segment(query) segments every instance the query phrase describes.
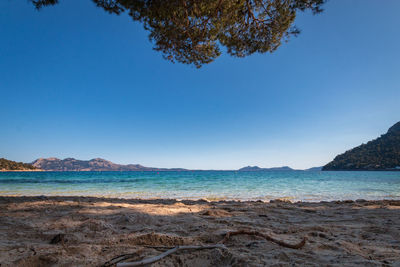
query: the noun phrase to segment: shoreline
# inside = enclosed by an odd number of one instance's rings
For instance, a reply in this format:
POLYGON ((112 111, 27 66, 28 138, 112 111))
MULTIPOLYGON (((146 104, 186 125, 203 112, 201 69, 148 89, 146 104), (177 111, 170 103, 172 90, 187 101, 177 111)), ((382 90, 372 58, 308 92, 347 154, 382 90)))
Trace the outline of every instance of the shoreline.
POLYGON ((306 243, 300 248, 296 249, 285 247, 262 237, 245 234, 235 235, 225 242, 226 249, 217 248, 205 251, 183 251, 167 257, 150 266, 174 266, 178 265, 199 266, 276 266, 284 265, 333 266, 396 266, 400 261, 400 230, 396 222, 400 221, 400 200, 308 202, 300 202, 274 201, 267 203, 259 201, 223 201, 156 199, 127 199, 75 196, 24 196, 18 197, 0 196, 0 261, 3 266, 102 266, 111 259, 120 255, 129 253, 133 255, 131 260, 138 260, 154 256, 163 252, 155 247, 164 246, 172 247, 180 245, 212 245, 222 241, 228 232, 237 231, 250 231, 271 235, 274 239, 294 244, 306 237, 306 243))
POLYGON ((61 172, 85 172, 83 173, 90 172, 113 172, 117 173, 124 172, 229 172, 252 173, 258 173, 281 172, 311 172, 309 173, 318 172, 400 172, 400 169, 348 169, 328 170, 324 170, 312 171, 305 169, 280 170, 253 171, 226 170, 221 170, 193 169, 163 169, 141 170, 49 170, 38 169, 34 170, 0 170, 0 172, 56 172, 54 173, 61 172))
POLYGON ((38 169, 36 170, 0 170, 0 172, 42 172, 45 170, 38 169))
POLYGON ((15 199, 49 200, 55 200, 53 201, 62 200, 96 201, 125 202, 149 202, 153 201, 160 202, 174 202, 191 203, 195 202, 204 203, 255 203, 261 203, 268 204, 276 203, 299 204, 320 204, 363 203, 390 202, 395 202, 400 204, 400 198, 369 199, 365 199, 361 198, 357 199, 347 199, 325 200, 308 201, 300 200, 294 200, 290 197, 286 197, 262 200, 263 199, 233 199, 213 197, 207 198, 208 197, 200 198, 174 198, 146 197, 119 197, 113 196, 91 195, 18 195, 17 194, 11 195, 2 195, 0 192, 0 200, 11 199, 15 199))
POLYGON ((400 203, 400 197, 372 199, 368 198, 352 198, 334 199, 322 200, 318 199, 312 200, 300 200, 290 196, 273 198, 261 198, 247 199, 222 197, 218 197, 214 195, 210 196, 198 197, 152 197, 140 196, 134 197, 128 196, 126 197, 118 195, 97 195, 95 194, 91 195, 67 194, 63 195, 57 194, 31 194, 33 195, 25 194, 2 194, 0 190, 0 199, 12 198, 17 199, 19 198, 24 199, 39 199, 46 200, 69 199, 80 199, 84 200, 86 199, 96 201, 100 200, 105 201, 119 201, 123 202, 128 201, 151 201, 184 202, 196 202, 219 203, 262 203, 266 204, 271 203, 281 203, 300 204, 304 203, 317 204, 326 204, 333 203, 333 204, 348 203, 383 202, 390 202, 392 201, 400 203))

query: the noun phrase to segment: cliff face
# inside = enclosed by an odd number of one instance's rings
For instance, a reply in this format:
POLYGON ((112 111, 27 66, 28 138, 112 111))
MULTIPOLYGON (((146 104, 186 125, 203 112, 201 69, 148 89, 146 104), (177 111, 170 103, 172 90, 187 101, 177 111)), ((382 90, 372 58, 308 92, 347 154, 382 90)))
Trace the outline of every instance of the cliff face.
POLYGON ((400 170, 400 121, 388 129, 388 132, 380 137, 367 143, 354 148, 342 154, 337 156, 334 160, 323 167, 323 170, 395 170, 393 169, 400 170))
POLYGON ((130 164, 126 165, 116 164, 112 162, 99 158, 88 160, 79 160, 72 158, 67 158, 62 160, 57 158, 41 158, 34 161, 32 165, 43 170, 50 171, 153 171, 176 170, 184 170, 182 169, 166 169, 147 167, 137 164, 130 164))

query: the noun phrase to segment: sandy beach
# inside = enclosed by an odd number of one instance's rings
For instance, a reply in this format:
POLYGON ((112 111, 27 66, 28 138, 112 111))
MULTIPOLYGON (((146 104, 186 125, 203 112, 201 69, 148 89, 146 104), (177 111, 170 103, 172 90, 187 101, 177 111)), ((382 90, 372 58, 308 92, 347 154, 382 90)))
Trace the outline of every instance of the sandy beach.
POLYGON ((109 261, 121 255, 130 254, 124 261, 137 261, 158 255, 166 250, 157 246, 199 245, 224 244, 226 248, 218 248, 203 250, 185 250, 174 253, 151 265, 154 266, 290 266, 297 265, 320 266, 400 266, 400 201, 356 201, 309 203, 289 203, 275 200, 271 203, 224 201, 217 202, 162 200, 135 200, 82 197, 0 197, 0 266, 112 266, 116 261, 109 261), (226 233, 239 230, 252 231, 262 235, 239 234, 227 238, 226 233), (282 246, 279 241, 289 244, 298 244, 306 237, 305 245, 295 249, 282 246), (263 234, 272 237, 272 241, 265 238, 263 234))

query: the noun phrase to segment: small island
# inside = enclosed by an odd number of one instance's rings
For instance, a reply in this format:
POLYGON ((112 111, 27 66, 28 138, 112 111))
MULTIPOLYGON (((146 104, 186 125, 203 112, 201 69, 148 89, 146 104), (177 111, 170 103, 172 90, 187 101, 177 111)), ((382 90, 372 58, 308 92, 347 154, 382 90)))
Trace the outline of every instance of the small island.
POLYGON ((41 171, 41 170, 30 164, 8 160, 4 158, 0 158, 0 171, 41 171))

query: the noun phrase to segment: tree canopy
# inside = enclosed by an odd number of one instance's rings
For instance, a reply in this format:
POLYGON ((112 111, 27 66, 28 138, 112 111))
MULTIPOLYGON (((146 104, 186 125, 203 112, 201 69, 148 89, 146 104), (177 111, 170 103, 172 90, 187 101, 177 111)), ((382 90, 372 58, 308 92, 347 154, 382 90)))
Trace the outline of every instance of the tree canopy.
MULTIPOLYGON (((221 47, 225 47, 228 54, 237 57, 244 57, 256 53, 273 52, 292 35, 297 35, 300 31, 293 25, 298 11, 311 10, 314 14, 322 12, 322 6, 327 0, 92 0, 97 6, 112 14, 120 14, 126 12, 136 21, 143 23, 144 27, 149 32, 149 38, 154 44, 154 49, 163 53, 164 58, 169 60, 194 65, 198 67, 211 62, 221 55, 221 47)), ((59 0, 30 0, 37 9, 57 4, 59 0)))

